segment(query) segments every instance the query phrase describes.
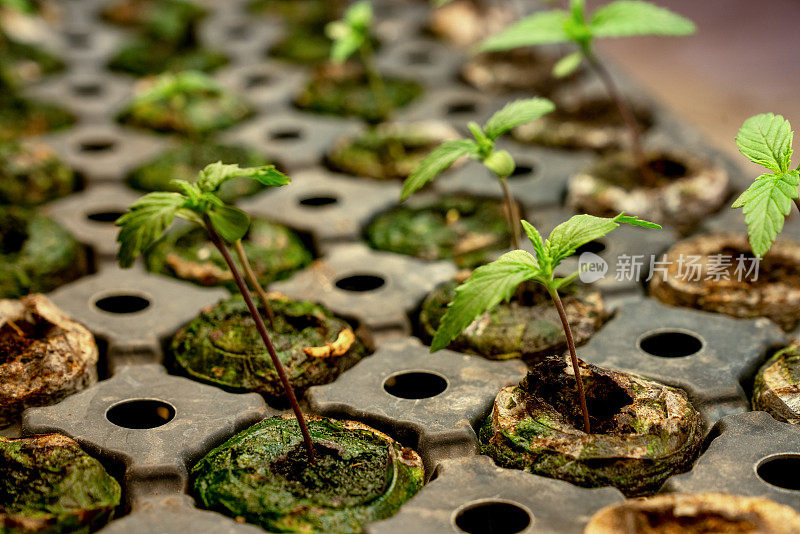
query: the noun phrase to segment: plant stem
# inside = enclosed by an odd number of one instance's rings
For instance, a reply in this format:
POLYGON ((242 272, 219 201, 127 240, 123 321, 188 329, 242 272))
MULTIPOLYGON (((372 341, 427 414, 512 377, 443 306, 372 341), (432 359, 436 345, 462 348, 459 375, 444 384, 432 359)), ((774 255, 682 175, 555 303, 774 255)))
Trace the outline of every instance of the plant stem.
POLYGON ((798 210, 799 212, 800 210, 800 199, 793 199, 794 203, 798 210))
POLYGON ((387 122, 391 119, 392 109, 391 102, 384 82, 375 63, 373 49, 368 36, 364 41, 360 51, 361 55, 370 88, 376 101, 377 107, 382 119, 387 122))
POLYGON ((258 294, 266 313, 270 323, 270 328, 274 330, 274 316, 267 294, 259 283, 246 255, 241 240, 237 240, 234 244, 234 248, 237 254, 239 261, 242 266, 249 285, 258 294))
POLYGON ((521 217, 518 208, 518 206, 513 197, 505 177, 498 177, 502 186, 506 204, 508 220, 512 235, 512 244, 515 249, 520 249, 520 231, 519 229, 521 217))
POLYGON ((204 214, 203 218, 206 228, 213 243, 221 253, 232 273, 237 286, 244 299, 258 331, 269 353, 273 363, 282 383, 286 396, 290 403, 297 419, 311 463, 316 459, 312 441, 305 418, 300 407, 282 364, 267 333, 266 327, 252 300, 251 296, 239 271, 229 252, 208 216, 204 214))
POLYGON ((638 123, 632 110, 627 101, 622 95, 608 70, 597 57, 594 53, 589 50, 584 50, 584 54, 589 64, 599 76, 606 89, 609 96, 615 104, 623 121, 626 125, 630 134, 631 148, 643 179, 646 181, 650 181, 652 177, 652 173, 646 164, 646 159, 641 140, 641 132, 638 123))
POLYGON ((565 334, 571 358, 575 379, 576 377, 577 391, 583 416, 584 430, 585 433, 590 434, 590 423, 586 399, 583 382, 580 374, 580 370, 572 333, 563 304, 557 290, 548 287, 548 291, 557 309, 565 334))

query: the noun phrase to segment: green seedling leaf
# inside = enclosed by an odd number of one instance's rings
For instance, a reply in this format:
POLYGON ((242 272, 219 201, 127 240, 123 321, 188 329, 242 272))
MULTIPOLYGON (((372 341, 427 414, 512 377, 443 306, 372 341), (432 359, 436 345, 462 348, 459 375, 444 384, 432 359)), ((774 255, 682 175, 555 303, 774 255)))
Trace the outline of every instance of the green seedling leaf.
POLYGON ((163 233, 170 225, 186 202, 186 197, 180 193, 168 192, 154 192, 146 195, 134 203, 128 212, 117 219, 116 225, 121 227, 117 240, 120 244, 118 256, 120 265, 125 268, 131 266, 137 256, 149 248, 163 233))
POLYGON ((327 35, 333 42, 330 58, 334 63, 343 63, 359 50, 369 38, 369 27, 372 21, 373 12, 371 3, 367 1, 361 1, 352 5, 346 10, 342 19, 328 24, 325 29, 327 35))
POLYGON ((578 69, 583 61, 584 57, 582 52, 578 51, 567 55, 560 59, 554 66, 552 72, 555 77, 560 78, 567 77, 578 69))
POLYGON ((208 211, 208 216, 215 228, 223 238, 230 243, 234 243, 244 237, 249 229, 250 225, 250 217, 244 212, 234 207, 222 205, 223 206, 215 206, 208 211))
POLYGON ((224 164, 219 161, 208 165, 201 171, 197 183, 199 189, 206 192, 215 192, 227 181, 234 178, 251 178, 267 186, 281 186, 290 183, 290 179, 285 175, 276 169, 274 165, 247 168, 241 169, 238 164, 224 164))
POLYGON ((472 140, 458 139, 444 143, 435 149, 427 156, 404 182, 400 200, 404 200, 409 196, 424 186, 450 167, 461 157, 471 154, 477 154, 477 146, 472 140))
POLYGON ((570 18, 570 14, 562 10, 549 10, 551 11, 540 12, 523 18, 516 23, 499 33, 484 40, 479 46, 479 52, 503 51, 521 47, 532 46, 544 44, 569 42, 571 40, 565 29, 565 25, 570 18))
POLYGON ((520 249, 504 254, 494 262, 477 268, 466 282, 457 287, 455 298, 450 304, 434 337, 430 351, 435 352, 447 347, 453 339, 477 317, 502 301, 510 299, 518 285, 537 276, 539 272, 538 261, 529 253, 520 249))
POLYGON ((680 36, 693 34, 696 30, 694 23, 690 20, 661 7, 643 1, 629 0, 617 0, 597 9, 594 13, 589 24, 590 33, 595 37, 621 37, 647 35, 680 36))
POLYGON ((735 139, 740 152, 752 161, 774 172, 761 174, 733 204, 731 208, 743 208, 750 244, 754 254, 762 258, 768 251, 783 228, 785 220, 791 209, 792 201, 799 198, 800 174, 797 170, 789 170, 791 164, 793 133, 790 123, 780 115, 768 113, 750 117, 744 122, 735 139))
POLYGON ((792 151, 793 133, 789 121, 784 119, 781 115, 775 115, 770 113, 756 115, 747 119, 739 130, 735 139, 740 152, 753 162, 769 169, 776 173, 785 173, 789 170, 792 151))
POLYGON ((510 103, 494 114, 486 123, 483 130, 488 138, 494 141, 502 135, 515 127, 529 122, 555 110, 555 106, 549 99, 538 97, 533 98, 517 100, 510 103))

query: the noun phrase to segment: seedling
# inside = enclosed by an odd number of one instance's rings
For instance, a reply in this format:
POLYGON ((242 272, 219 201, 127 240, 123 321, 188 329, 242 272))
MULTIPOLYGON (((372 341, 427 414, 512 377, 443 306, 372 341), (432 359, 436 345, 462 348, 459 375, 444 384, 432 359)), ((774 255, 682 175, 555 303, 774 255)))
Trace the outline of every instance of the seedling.
POLYGON ((622 95, 609 71, 595 53, 594 42, 596 38, 638 36, 645 35, 682 36, 694 33, 695 25, 689 20, 666 9, 643 1, 633 0, 619 0, 606 4, 587 16, 584 0, 570 0, 570 11, 558 9, 539 12, 523 18, 513 25, 498 34, 487 39, 480 46, 480 51, 503 51, 524 47, 556 43, 572 43, 578 46, 578 50, 562 58, 553 68, 553 74, 557 77, 570 76, 585 60, 598 75, 618 110, 629 131, 631 142, 631 148, 644 176, 649 176, 642 147, 640 128, 628 103, 622 95))
POLYGON ((176 217, 198 224, 206 230, 212 242, 222 255, 246 304, 283 385, 286 396, 293 409, 302 433, 310 459, 314 460, 314 449, 304 416, 279 358, 270 339, 265 325, 253 302, 244 280, 224 241, 234 244, 249 283, 258 292, 267 313, 272 317, 266 295, 253 274, 241 243, 250 226, 250 218, 245 212, 224 203, 217 194, 222 184, 234 178, 247 177, 256 180, 266 186, 280 186, 288 184, 290 180, 271 165, 251 168, 241 168, 237 165, 227 165, 217 162, 207 166, 200 172, 196 184, 181 180, 174 180, 173 184, 182 192, 156 192, 147 194, 132 205, 129 211, 117 220, 116 224, 121 227, 117 240, 120 244, 118 259, 123 268, 130 267, 136 258, 154 244, 164 233, 176 217))
POLYGON ((748 118, 739 130, 735 139, 740 152, 754 163, 761 165, 770 171, 758 177, 733 203, 732 208, 742 208, 745 216, 750 244, 754 254, 760 258, 766 254, 783 228, 785 218, 790 213, 792 200, 800 211, 800 169, 790 169, 792 152, 793 133, 790 123, 780 115, 765 113, 748 118))
POLYGON ((631 216, 626 216, 624 212, 612 218, 605 218, 588 215, 576 215, 556 227, 545 242, 536 228, 525 220, 521 221, 535 252, 535 256, 524 250, 515 250, 505 253, 495 261, 477 268, 466 281, 457 288, 455 297, 449 306, 433 339, 430 351, 435 352, 447 347, 455 337, 479 316, 504 301, 508 302, 519 286, 528 280, 543 285, 555 304, 565 335, 572 362, 583 419, 585 433, 590 433, 589 415, 573 337, 564 306, 558 293, 559 289, 572 282, 580 275, 580 269, 563 278, 556 278, 554 272, 564 259, 574 254, 578 247, 607 235, 621 224, 659 229, 660 225, 631 216))
POLYGON ((380 114, 384 120, 389 120, 392 112, 392 104, 383 79, 376 65, 372 43, 371 27, 373 18, 373 10, 370 2, 365 0, 351 5, 345 12, 342 19, 329 23, 326 27, 326 34, 333 42, 330 54, 331 61, 336 64, 343 64, 358 51, 372 92, 378 107, 380 114))
POLYGON ((505 199, 514 248, 520 248, 520 232, 516 223, 520 218, 517 205, 513 198, 506 179, 514 172, 516 165, 510 153, 496 148, 496 142, 498 138, 516 126, 532 121, 555 109, 552 102, 544 98, 535 98, 518 100, 510 103, 492 116, 482 128, 475 122, 469 122, 468 127, 474 139, 459 139, 445 142, 431 152, 419 165, 405 181, 401 194, 401 201, 405 199, 444 172, 463 156, 478 160, 498 177, 502 187, 505 199))

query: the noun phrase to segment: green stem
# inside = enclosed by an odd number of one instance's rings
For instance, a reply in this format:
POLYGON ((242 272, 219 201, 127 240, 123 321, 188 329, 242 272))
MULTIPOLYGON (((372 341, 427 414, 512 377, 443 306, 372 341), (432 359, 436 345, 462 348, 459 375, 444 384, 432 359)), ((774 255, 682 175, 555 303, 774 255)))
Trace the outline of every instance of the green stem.
POLYGON ((571 358, 573 370, 576 381, 579 400, 583 417, 584 429, 584 433, 591 434, 589 416, 584 388, 581 375, 573 337, 566 313, 562 302, 557 290, 548 287, 548 291, 557 309, 565 334, 571 358))
POLYGON ((507 211, 507 214, 512 235, 512 244, 514 249, 520 249, 520 229, 519 231, 521 217, 519 211, 518 206, 513 197, 505 177, 498 177, 503 189, 507 211))
POLYGON ((274 331, 274 315, 270 305, 268 296, 258 281, 256 276, 250 264, 240 239, 234 243, 234 248, 237 254, 239 261, 242 266, 249 285, 258 295, 264 308, 270 323, 270 328, 274 331))
POLYGON ((392 110, 391 102, 384 82, 375 63, 373 49, 368 36, 361 47, 360 52, 370 87, 377 104, 379 112, 383 120, 388 122, 391 118, 392 110))
POLYGON ((311 463, 315 461, 315 453, 312 441, 305 418, 296 397, 283 366, 268 335, 267 330, 262 318, 253 302, 249 292, 241 275, 227 248, 214 227, 208 215, 203 214, 203 219, 208 233, 212 241, 224 258, 233 276, 237 286, 247 306, 251 316, 272 360, 273 365, 282 383, 286 397, 291 405, 299 425, 311 463))

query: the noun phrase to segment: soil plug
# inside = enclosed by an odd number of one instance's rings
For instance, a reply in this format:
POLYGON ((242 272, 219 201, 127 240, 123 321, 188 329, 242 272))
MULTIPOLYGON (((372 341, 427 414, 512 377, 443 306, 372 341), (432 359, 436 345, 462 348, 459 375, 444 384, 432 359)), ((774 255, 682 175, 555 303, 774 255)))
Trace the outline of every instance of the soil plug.
POLYGON ((622 224, 660 229, 660 225, 629 216, 625 216, 624 212, 612 218, 604 218, 587 215, 578 215, 557 226, 545 242, 536 228, 526 221, 521 221, 535 252, 535 256, 524 250, 514 250, 502 255, 498 260, 477 268, 465 282, 456 289, 456 293, 432 341, 431 353, 446 348, 455 337, 478 317, 504 300, 508 302, 519 285, 528 280, 545 286, 555 305, 567 340, 585 432, 591 434, 588 408, 572 332, 558 290, 577 279, 581 270, 576 271, 564 278, 555 278, 554 271, 564 259, 574 254, 578 247, 606 235, 622 224))
POLYGON ((405 181, 401 194, 401 202, 423 187, 449 168, 461 157, 466 156, 480 161, 498 177, 502 187, 507 209, 507 215, 515 249, 520 249, 520 233, 516 221, 520 220, 518 206, 512 195, 506 180, 514 171, 516 166, 511 154, 504 150, 498 150, 495 145, 498 138, 515 127, 538 118, 554 109, 553 102, 539 97, 514 101, 508 104, 490 118, 482 128, 475 121, 467 124, 474 139, 459 139, 445 142, 435 149, 425 158, 405 181))
POLYGON ((559 43, 572 43, 578 46, 578 50, 562 58, 553 68, 553 74, 557 77, 569 76, 585 61, 598 75, 618 110, 629 131, 632 151, 639 164, 642 177, 646 182, 651 175, 642 147, 640 129, 630 105, 622 95, 609 71, 596 54, 594 48, 594 38, 635 36, 646 35, 681 36, 693 34, 696 26, 689 20, 666 9, 643 1, 633 0, 619 0, 606 4, 587 16, 584 0, 571 0, 569 11, 560 9, 541 11, 523 18, 508 28, 484 41, 479 47, 480 52, 505 51, 523 47, 559 43))
POLYGON ((227 165, 217 162, 205 167, 200 173, 195 184, 177 179, 174 183, 182 192, 157 192, 146 195, 134 203, 128 212, 117 220, 116 224, 121 227, 117 240, 120 244, 118 259, 123 268, 130 267, 137 256, 151 247, 161 236, 177 217, 199 224, 207 231, 212 241, 223 257, 248 308, 280 378, 288 401, 292 407, 300 427, 309 457, 313 461, 315 456, 313 445, 305 419, 281 362, 272 344, 263 321, 251 298, 244 280, 229 252, 225 242, 236 243, 242 239, 250 227, 250 218, 245 212, 225 204, 216 194, 222 184, 233 178, 249 177, 266 186, 280 186, 288 184, 290 179, 271 166, 241 168, 237 165, 227 165))

